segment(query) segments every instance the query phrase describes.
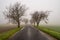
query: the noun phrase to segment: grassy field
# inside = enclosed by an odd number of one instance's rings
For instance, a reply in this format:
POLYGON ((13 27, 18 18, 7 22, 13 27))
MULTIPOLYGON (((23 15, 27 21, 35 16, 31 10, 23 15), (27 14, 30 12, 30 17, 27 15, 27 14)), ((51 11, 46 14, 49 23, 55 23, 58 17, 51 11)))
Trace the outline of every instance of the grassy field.
POLYGON ((21 28, 17 28, 17 25, 12 25, 8 24, 10 25, 5 24, 4 25, 0 25, 0 40, 6 40, 11 36, 22 28, 21 26, 21 28))
POLYGON ((60 28, 60 27, 49 26, 43 27, 45 26, 41 26, 37 27, 38 29, 54 37, 58 39, 59 40, 60 40, 60 30, 59 32, 60 28))
POLYGON ((46 26, 46 28, 59 32, 60 32, 60 26, 46 26))
POLYGON ((11 30, 10 30, 6 32, 0 34, 0 40, 6 40, 15 33, 21 29, 22 28, 16 28, 11 30))

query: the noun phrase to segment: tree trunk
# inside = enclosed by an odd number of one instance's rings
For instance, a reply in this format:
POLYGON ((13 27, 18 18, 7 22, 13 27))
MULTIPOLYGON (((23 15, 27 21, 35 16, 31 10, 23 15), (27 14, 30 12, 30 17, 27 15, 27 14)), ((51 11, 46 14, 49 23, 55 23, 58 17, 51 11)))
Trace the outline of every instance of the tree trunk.
POLYGON ((37 28, 39 26, 39 22, 37 22, 37 28))
POLYGON ((20 28, 20 22, 18 20, 18 28, 20 28))

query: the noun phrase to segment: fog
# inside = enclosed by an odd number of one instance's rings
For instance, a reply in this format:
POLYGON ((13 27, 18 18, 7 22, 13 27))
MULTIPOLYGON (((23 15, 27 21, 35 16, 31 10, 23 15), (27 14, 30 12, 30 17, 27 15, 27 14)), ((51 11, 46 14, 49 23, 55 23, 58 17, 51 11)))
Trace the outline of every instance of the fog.
MULTIPOLYGON (((49 10, 47 11, 51 11, 49 17, 48 16, 49 21, 48 19, 48 24, 46 25, 59 25, 60 23, 60 0, 0 0, 0 24, 3 24, 8 22, 7 18, 6 20, 3 14, 3 10, 4 11, 6 7, 10 6, 10 4, 13 4, 17 2, 21 2, 22 4, 26 5, 27 8, 28 6, 28 11, 26 13, 27 16, 25 16, 29 19, 32 17, 28 14, 33 14, 31 13, 37 10, 40 11, 44 10, 43 11, 49 10)), ((43 22, 39 23, 42 24, 46 24, 43 22)))

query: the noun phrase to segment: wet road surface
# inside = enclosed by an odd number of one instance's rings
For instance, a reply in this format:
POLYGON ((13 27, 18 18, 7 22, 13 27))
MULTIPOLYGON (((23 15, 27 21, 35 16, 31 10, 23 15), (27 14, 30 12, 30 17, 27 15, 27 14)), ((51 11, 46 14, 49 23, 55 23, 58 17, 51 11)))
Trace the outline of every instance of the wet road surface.
POLYGON ((48 38, 47 38, 43 35, 41 34, 39 30, 29 25, 28 25, 23 28, 24 29, 18 32, 12 37, 7 40, 48 40, 48 38))

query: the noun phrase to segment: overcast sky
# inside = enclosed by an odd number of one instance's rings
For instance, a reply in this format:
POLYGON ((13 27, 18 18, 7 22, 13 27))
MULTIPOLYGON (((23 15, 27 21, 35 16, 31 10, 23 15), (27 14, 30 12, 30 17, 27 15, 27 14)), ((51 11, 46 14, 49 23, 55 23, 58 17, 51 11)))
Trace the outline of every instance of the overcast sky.
MULTIPOLYGON (((54 24, 59 25, 60 23, 60 0, 0 0, 0 24, 6 23, 7 21, 5 18, 4 20, 4 16, 2 12, 3 12, 5 8, 11 4, 13 4, 17 2, 22 2, 20 3, 27 5, 25 6, 29 8, 27 14, 27 18, 30 18, 29 14, 32 12, 37 11, 35 10, 42 11, 42 10, 45 11, 47 10, 52 11, 49 16, 48 18, 49 20, 48 24, 54 24)), ((44 25, 44 22, 43 23, 44 25)))

